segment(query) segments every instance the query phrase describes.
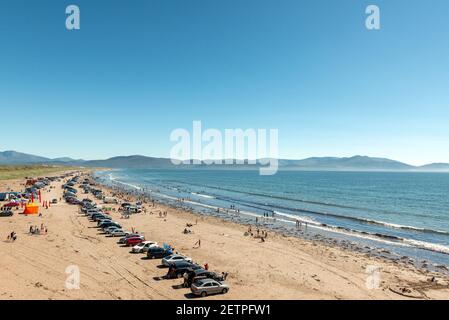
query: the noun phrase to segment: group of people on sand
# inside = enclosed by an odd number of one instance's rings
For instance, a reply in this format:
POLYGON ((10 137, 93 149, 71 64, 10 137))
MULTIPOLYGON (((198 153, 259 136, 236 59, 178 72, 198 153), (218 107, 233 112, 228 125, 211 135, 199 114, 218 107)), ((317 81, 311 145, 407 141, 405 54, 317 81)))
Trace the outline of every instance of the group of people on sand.
MULTIPOLYGON (((194 232, 189 228, 192 228, 194 225, 193 223, 186 223, 186 226, 183 231, 184 234, 193 234, 194 232)), ((196 226, 198 223, 198 219, 195 220, 195 224, 196 226)))
POLYGON ((265 242, 267 237, 268 237, 268 232, 265 230, 261 230, 258 228, 256 228, 255 233, 253 232, 251 224, 248 228, 248 230, 245 234, 245 235, 249 235, 255 238, 258 238, 262 241, 260 242, 265 242))
POLYGON ((162 211, 164 212, 160 211, 159 214, 159 218, 166 218, 168 213, 167 211, 162 211))
POLYGON ((42 223, 39 229, 38 226, 30 226, 29 230, 29 234, 37 235, 46 234, 48 233, 48 228, 43 224, 42 223))
POLYGON ((12 231, 7 237, 7 241, 15 242, 17 239, 17 235, 15 231, 12 231))

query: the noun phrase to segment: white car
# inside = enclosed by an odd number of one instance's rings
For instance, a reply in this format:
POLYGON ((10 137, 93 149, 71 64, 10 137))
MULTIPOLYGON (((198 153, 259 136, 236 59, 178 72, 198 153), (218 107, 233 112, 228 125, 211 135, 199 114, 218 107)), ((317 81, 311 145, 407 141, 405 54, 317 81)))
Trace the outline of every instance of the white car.
POLYGON ((168 267, 171 263, 175 262, 180 261, 192 262, 192 259, 190 257, 186 257, 182 255, 178 254, 172 254, 162 259, 162 263, 163 265, 168 267))
POLYGON ((132 252, 135 253, 143 253, 147 252, 150 247, 156 247, 158 246, 157 242, 149 241, 144 241, 136 245, 132 248, 132 252))

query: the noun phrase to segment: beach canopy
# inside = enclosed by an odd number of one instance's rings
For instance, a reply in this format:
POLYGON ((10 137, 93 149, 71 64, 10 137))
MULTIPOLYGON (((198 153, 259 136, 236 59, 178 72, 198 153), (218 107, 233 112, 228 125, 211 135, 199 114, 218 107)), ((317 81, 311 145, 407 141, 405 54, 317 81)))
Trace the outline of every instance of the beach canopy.
POLYGON ((34 203, 29 203, 31 204, 26 204, 25 207, 23 214, 29 215, 32 214, 38 214, 39 212, 39 207, 38 205, 34 203))

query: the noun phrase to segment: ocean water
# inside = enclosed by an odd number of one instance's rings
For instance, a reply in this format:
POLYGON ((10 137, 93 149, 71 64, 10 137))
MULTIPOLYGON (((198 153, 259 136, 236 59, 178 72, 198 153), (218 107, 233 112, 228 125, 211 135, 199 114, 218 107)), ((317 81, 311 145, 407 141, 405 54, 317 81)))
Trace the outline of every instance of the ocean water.
POLYGON ((257 170, 168 169, 124 169, 112 171, 96 172, 95 176, 104 183, 112 184, 139 193, 144 193, 165 202, 193 209, 201 213, 214 215, 246 223, 259 223, 272 228, 308 236, 320 235, 328 239, 346 240, 365 248, 374 248, 393 257, 410 257, 416 265, 436 266, 440 265, 449 266, 449 174, 443 173, 365 172, 323 172, 281 171, 272 176, 260 176, 257 170), (296 226, 297 221, 302 222, 300 231, 296 226), (181 203, 178 199, 184 199, 181 203))

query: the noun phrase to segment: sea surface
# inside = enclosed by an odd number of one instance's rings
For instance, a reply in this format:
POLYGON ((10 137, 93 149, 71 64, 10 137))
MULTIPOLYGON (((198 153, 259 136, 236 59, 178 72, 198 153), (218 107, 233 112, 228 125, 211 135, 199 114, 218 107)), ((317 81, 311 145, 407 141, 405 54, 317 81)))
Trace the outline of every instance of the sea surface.
POLYGON ((203 214, 213 215, 243 223, 257 223, 264 227, 295 235, 346 244, 393 259, 444 272, 449 268, 449 173, 377 172, 326 172, 280 171, 274 176, 261 176, 257 170, 172 169, 121 169, 112 171, 99 171, 94 174, 100 182, 123 188, 136 193, 142 193, 175 206, 187 208, 203 214))

